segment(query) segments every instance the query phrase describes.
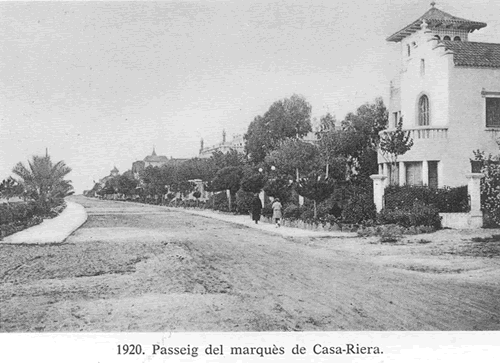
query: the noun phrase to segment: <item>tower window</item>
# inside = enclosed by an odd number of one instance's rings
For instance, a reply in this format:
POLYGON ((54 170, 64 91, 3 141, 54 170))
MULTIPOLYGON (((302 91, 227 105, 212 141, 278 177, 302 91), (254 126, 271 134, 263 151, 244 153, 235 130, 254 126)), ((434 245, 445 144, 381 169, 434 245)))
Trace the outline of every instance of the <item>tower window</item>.
POLYGON ((420 64, 420 74, 422 77, 425 76, 425 60, 423 59, 421 59, 420 64))
POLYGON ((452 39, 448 36, 444 36, 443 39, 444 40, 448 40, 448 41, 452 39))
POLYGON ((407 46, 407 56, 410 57, 411 53, 411 48, 409 44, 407 46))
POLYGON ((429 124, 430 115, 429 108, 429 100, 427 96, 426 95, 422 95, 419 100, 418 105, 418 125, 421 126, 428 126, 429 124))
POLYGON ((455 36, 453 40, 456 41, 461 41, 461 38, 459 36, 455 36))

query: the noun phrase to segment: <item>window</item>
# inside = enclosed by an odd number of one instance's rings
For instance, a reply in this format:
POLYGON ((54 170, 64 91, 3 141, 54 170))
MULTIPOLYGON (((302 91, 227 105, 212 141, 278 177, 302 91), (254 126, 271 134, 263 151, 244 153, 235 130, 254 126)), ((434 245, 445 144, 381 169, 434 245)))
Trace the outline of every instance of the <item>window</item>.
POLYGON ((426 95, 422 95, 419 100, 418 103, 418 125, 421 126, 425 126, 429 125, 429 101, 427 96, 426 95))
POLYGON ((393 127, 396 128, 398 123, 398 112, 393 112, 393 127))
POLYGON ((410 57, 411 53, 411 49, 409 44, 407 44, 407 56, 410 57))
POLYGON ((420 66, 420 74, 422 77, 425 76, 425 60, 423 59, 421 59, 420 66))
POLYGON ((440 40, 441 39, 439 35, 435 35, 435 39, 440 40))
POLYGON ((455 36, 453 40, 456 41, 461 41, 461 38, 459 36, 455 36))
POLYGON ((422 185, 422 162, 407 162, 406 164, 405 162, 406 170, 406 184, 409 185, 422 185))
POLYGON ((500 127, 500 98, 487 97, 486 100, 486 127, 500 127))
POLYGON ((452 39, 448 36, 444 36, 443 39, 444 40, 450 40, 452 39))

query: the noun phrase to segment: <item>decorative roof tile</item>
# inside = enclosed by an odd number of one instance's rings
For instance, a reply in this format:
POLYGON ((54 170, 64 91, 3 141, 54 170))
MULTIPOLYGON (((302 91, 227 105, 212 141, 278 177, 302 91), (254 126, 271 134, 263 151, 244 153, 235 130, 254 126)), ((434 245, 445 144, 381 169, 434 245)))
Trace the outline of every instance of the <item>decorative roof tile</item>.
POLYGON ((433 7, 418 19, 392 35, 385 40, 398 42, 407 36, 419 30, 423 22, 425 21, 429 29, 443 28, 448 29, 457 29, 466 30, 470 32, 487 26, 486 23, 469 20, 457 17, 433 7))
POLYGON ((447 41, 442 40, 437 43, 454 53, 453 57, 455 66, 472 67, 500 68, 500 44, 492 43, 473 42, 447 41))

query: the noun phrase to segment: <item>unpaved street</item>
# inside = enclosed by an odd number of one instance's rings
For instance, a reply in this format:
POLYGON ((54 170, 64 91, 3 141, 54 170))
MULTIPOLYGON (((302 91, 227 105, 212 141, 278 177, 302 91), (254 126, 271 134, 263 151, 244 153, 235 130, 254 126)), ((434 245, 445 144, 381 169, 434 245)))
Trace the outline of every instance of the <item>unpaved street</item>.
POLYGON ((382 245, 369 238, 287 238, 253 229, 160 207, 128 203, 74 198, 88 209, 89 220, 62 245, 0 245, 0 331, 299 331, 324 330, 500 330, 500 311, 499 258, 495 251, 487 256, 474 257, 468 252, 475 246, 463 241, 416 241, 402 245, 382 245))

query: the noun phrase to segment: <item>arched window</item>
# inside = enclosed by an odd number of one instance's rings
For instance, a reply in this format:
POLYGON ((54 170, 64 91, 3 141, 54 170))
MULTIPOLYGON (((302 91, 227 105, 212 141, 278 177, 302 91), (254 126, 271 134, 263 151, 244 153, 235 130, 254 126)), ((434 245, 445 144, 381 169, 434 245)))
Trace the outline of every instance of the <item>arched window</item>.
POLYGON ((426 95, 422 95, 419 100, 418 103, 418 125, 421 126, 425 126, 429 125, 430 116, 429 107, 429 100, 427 96, 426 95))
POLYGON ((452 39, 448 36, 444 36, 443 39, 444 40, 448 40, 448 41, 452 39))
POLYGON ((459 36, 455 36, 453 40, 456 41, 461 41, 461 38, 459 36))
POLYGON ((441 39, 439 35, 435 35, 435 39, 440 40, 441 39))

